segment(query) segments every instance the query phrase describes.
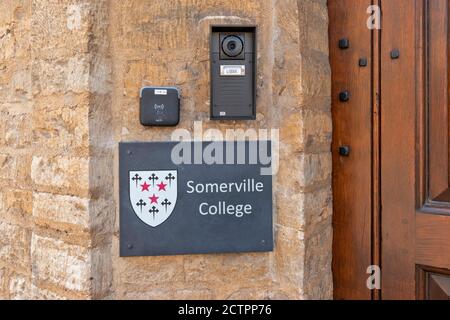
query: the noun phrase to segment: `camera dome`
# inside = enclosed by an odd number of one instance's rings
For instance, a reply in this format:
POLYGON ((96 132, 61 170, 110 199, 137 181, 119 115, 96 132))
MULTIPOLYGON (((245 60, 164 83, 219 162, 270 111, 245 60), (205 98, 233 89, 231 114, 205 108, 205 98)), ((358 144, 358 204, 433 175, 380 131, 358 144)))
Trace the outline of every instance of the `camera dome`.
POLYGON ((231 35, 232 36, 228 36, 223 40, 222 45, 222 49, 225 54, 230 57, 235 57, 239 55, 243 50, 243 42, 241 38, 237 36, 231 35))

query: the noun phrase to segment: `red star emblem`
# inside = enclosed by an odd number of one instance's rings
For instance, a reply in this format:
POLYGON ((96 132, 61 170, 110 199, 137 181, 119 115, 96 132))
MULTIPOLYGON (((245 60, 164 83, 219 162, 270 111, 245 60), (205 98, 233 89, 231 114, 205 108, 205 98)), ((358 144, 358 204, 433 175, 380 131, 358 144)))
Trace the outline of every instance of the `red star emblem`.
POLYGON ((142 191, 141 189, 141 193, 143 191, 149 191, 149 189, 150 185, 145 182, 143 182, 145 183, 141 185, 142 191))
POLYGON ((151 200, 151 204, 156 203, 154 204, 158 204, 157 200, 160 198, 158 197, 154 194, 153 195, 153 196, 148 198, 151 200))
POLYGON ((158 191, 162 191, 160 190, 166 191, 166 188, 167 184, 165 184, 162 182, 159 184, 156 185, 160 188, 159 189, 158 191))

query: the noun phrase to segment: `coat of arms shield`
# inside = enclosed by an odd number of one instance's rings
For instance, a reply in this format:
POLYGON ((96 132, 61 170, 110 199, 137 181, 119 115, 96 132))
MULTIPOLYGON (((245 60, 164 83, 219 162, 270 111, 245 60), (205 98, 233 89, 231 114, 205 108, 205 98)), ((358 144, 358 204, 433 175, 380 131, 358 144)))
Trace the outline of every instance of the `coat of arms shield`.
POLYGON ((129 189, 131 205, 136 215, 146 224, 152 227, 156 227, 166 221, 172 213, 175 207, 177 199, 177 170, 156 170, 152 171, 129 171, 129 189))

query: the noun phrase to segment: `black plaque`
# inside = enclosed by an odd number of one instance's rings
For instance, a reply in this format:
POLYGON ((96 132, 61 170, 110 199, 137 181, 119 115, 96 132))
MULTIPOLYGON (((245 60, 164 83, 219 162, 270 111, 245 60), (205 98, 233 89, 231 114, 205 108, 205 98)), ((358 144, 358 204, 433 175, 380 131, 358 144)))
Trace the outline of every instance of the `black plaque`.
MULTIPOLYGON (((171 155, 176 142, 162 142, 136 143, 119 143, 120 191, 120 255, 124 257, 129 256, 144 256, 219 253, 252 252, 264 252, 273 251, 272 195, 272 175, 261 175, 261 169, 270 165, 265 162, 250 160, 249 150, 254 151, 260 148, 257 143, 245 142, 245 164, 237 164, 239 151, 236 142, 232 157, 224 146, 223 164, 207 164, 201 159, 202 164, 195 164, 195 150, 204 150, 211 143, 199 142, 185 142, 183 147, 192 149, 192 161, 174 165, 171 155), (176 187, 176 198, 173 194, 176 187)), ((267 149, 270 156, 270 142, 267 149)))

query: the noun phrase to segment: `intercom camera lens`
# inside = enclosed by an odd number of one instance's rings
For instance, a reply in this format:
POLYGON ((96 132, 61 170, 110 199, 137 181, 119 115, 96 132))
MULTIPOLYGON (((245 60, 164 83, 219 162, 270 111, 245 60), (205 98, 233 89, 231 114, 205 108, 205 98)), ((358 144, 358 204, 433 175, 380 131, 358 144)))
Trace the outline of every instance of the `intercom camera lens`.
POLYGON ((243 42, 241 38, 237 36, 227 36, 223 41, 222 45, 222 49, 225 54, 230 57, 235 57, 242 53, 243 47, 243 42))

